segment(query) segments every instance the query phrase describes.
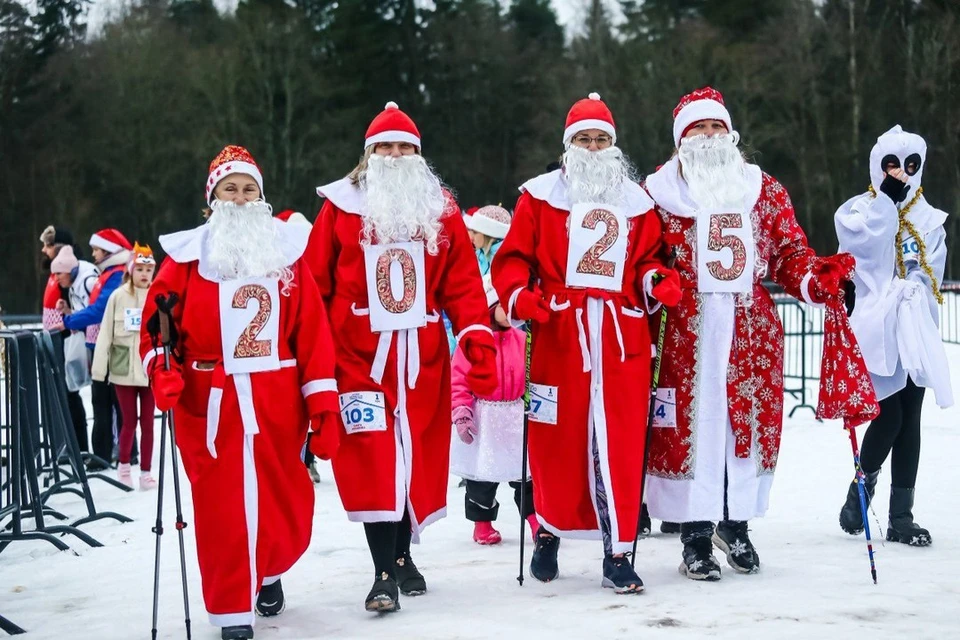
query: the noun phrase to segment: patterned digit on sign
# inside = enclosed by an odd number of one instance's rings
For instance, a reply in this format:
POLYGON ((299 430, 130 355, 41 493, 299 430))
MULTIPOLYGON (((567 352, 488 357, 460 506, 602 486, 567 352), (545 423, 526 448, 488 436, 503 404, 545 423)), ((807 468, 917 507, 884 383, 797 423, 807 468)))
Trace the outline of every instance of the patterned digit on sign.
POLYGON ((582 225, 583 229, 594 230, 601 221, 605 226, 605 233, 595 244, 590 247, 578 263, 577 273, 610 277, 615 277, 616 264, 611 261, 602 259, 601 256, 611 248, 619 237, 620 227, 618 220, 610 211, 599 209, 594 209, 585 216, 582 225))
POLYGON ((270 340, 258 340, 257 337, 267 323, 272 311, 272 301, 268 291, 263 285, 248 284, 238 288, 233 297, 231 306, 235 309, 245 309, 251 300, 258 302, 258 311, 250 322, 237 339, 234 352, 234 358, 247 358, 266 357, 272 355, 272 346, 270 340))
POLYGON ((747 251, 742 239, 734 235, 727 235, 722 232, 727 229, 742 229, 742 214, 728 213, 730 214, 714 214, 710 216, 710 222, 707 249, 712 252, 718 252, 725 248, 730 249, 733 259, 730 268, 725 268, 720 260, 709 261, 707 267, 712 277, 720 281, 730 281, 738 279, 743 273, 747 260, 747 251))
POLYGON ((377 294, 384 309, 389 313, 400 314, 407 312, 413 307, 416 298, 417 278, 415 263, 410 253, 402 249, 392 248, 383 252, 378 259, 376 266, 376 282, 377 294), (402 295, 400 299, 395 298, 392 290, 390 273, 391 265, 394 261, 398 262, 401 268, 403 289, 402 295))

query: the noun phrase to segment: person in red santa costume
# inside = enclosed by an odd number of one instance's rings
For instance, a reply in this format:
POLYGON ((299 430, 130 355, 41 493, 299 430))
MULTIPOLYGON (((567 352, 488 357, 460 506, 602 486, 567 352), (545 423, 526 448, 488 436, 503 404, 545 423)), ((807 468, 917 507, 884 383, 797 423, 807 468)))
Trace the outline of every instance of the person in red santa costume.
POLYGON ((367 128, 361 162, 347 177, 317 189, 325 201, 311 234, 307 257, 330 315, 337 342, 337 378, 344 435, 333 469, 341 500, 350 520, 363 523, 376 574, 364 606, 370 611, 387 612, 399 610, 399 592, 411 596, 425 593, 426 582, 410 557, 410 542, 418 542, 423 528, 445 515, 451 429, 450 357, 440 314, 445 311, 470 365, 468 383, 478 395, 490 394, 497 387, 496 354, 483 288, 472 245, 456 203, 421 154, 421 138, 414 121, 391 101, 367 128))
POLYGON ((306 550, 311 536, 314 499, 312 484, 300 458, 309 422, 328 454, 334 450, 338 434, 333 344, 323 304, 304 259, 309 230, 271 218, 271 206, 264 201, 261 171, 245 148, 230 145, 210 165, 206 194, 211 213, 205 225, 159 237, 167 256, 149 292, 142 316, 150 320, 141 340, 141 354, 160 410, 173 409, 177 440, 192 489, 197 546, 204 599, 211 623, 222 628, 223 639, 253 638, 254 615, 273 616, 283 612, 285 601, 280 578, 306 550), (170 317, 178 340, 172 362, 166 363, 155 331, 158 295, 178 297, 170 317))
POLYGON ((596 93, 570 108, 562 141, 566 147, 561 168, 529 180, 522 187, 511 227, 492 265, 492 280, 512 320, 533 320, 533 341, 530 377, 529 453, 535 505, 540 526, 530 568, 532 576, 546 583, 559 575, 557 555, 561 537, 603 539, 602 585, 621 593, 640 593, 644 585, 631 566, 629 554, 637 534, 646 424, 646 403, 629 400, 647 397, 651 375, 651 341, 646 316, 660 301, 669 306, 680 300, 678 275, 660 263, 662 224, 653 211, 654 203, 633 179, 633 168, 616 143, 616 130, 611 112, 596 93))
POLYGON ((667 242, 675 248, 684 296, 668 317, 661 375, 649 453, 646 498, 652 517, 680 523, 684 547, 680 573, 694 580, 720 580, 720 567, 712 552, 713 544, 725 554, 731 567, 742 573, 756 573, 761 563, 748 534, 748 521, 766 513, 781 437, 783 413, 783 330, 771 297, 762 284, 768 278, 807 303, 821 303, 847 290, 846 304, 852 304, 852 289, 842 266, 848 256, 816 257, 796 219, 793 206, 784 185, 744 158, 737 146, 739 139, 720 93, 708 86, 684 97, 673 112, 676 154, 645 181, 645 187, 657 204, 657 213, 664 222, 667 242))

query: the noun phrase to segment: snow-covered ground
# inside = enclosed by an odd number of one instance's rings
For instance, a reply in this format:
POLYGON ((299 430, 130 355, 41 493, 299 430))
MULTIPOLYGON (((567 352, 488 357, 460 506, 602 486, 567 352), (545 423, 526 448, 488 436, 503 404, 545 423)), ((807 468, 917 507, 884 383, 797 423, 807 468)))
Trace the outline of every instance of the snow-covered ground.
MULTIPOLYGON (((449 517, 428 529, 413 555, 428 581, 430 592, 421 598, 402 598, 403 611, 383 618, 364 612, 362 604, 374 573, 360 525, 345 520, 328 465, 322 464, 323 483, 317 486, 313 541, 306 555, 284 579, 289 608, 281 617, 258 623, 258 639, 366 638, 387 635, 398 638, 681 638, 780 639, 845 638, 885 639, 960 638, 960 503, 956 462, 960 444, 960 409, 938 410, 928 393, 915 514, 919 523, 931 530, 935 545, 922 550, 882 541, 873 521, 879 585, 872 585, 863 537, 846 536, 837 525, 837 514, 852 474, 850 444, 837 423, 817 423, 806 409, 786 423, 779 467, 767 518, 752 522, 752 536, 764 565, 759 575, 741 576, 725 566, 721 583, 697 584, 677 574, 681 546, 676 537, 657 534, 640 542, 637 564, 648 590, 641 596, 618 596, 600 588, 601 544, 564 539, 560 552, 561 579, 547 585, 528 578, 522 588, 516 583, 519 521, 508 489, 500 491, 503 544, 487 549, 471 542, 471 525, 463 518, 463 494, 452 478, 449 490, 449 517)), ((99 522, 82 527, 106 545, 95 550, 67 537, 75 553, 57 551, 44 542, 18 542, 0 554, 0 612, 28 630, 31 638, 112 639, 149 638, 155 537, 152 532, 157 493, 123 493, 94 480, 96 506, 130 515, 134 523, 99 522)), ((161 586, 160 638, 184 638, 182 606, 172 495, 166 494, 161 586)), ((202 602, 192 531, 188 527, 186 539, 191 611, 195 638, 214 640, 220 632, 208 624, 202 602)), ((51 504, 74 518, 82 515, 81 501, 73 496, 59 496, 51 504)), ((888 472, 885 468, 875 504, 877 515, 886 527, 888 472)), ((956 389, 960 389, 960 347, 949 347, 956 389)), ((186 517, 193 519, 187 491, 186 517)))

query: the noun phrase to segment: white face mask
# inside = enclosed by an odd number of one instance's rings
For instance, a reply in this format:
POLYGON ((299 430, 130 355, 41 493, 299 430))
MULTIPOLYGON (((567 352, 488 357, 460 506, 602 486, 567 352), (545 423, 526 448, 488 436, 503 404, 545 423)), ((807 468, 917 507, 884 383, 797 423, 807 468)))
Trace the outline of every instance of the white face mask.
POLYGON ((926 156, 927 147, 925 141, 921 136, 904 131, 900 125, 896 125, 878 138, 876 143, 871 152, 869 163, 871 184, 878 193, 885 176, 885 169, 890 162, 907 174, 907 183, 911 188, 907 196, 908 200, 914 196, 921 185, 926 156))

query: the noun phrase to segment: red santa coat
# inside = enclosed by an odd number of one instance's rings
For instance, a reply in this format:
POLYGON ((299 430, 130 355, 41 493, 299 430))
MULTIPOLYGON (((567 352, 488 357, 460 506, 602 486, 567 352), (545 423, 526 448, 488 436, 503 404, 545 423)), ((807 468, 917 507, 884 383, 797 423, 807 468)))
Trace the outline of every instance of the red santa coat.
MULTIPOLYGON (((300 457, 310 416, 337 410, 333 346, 323 306, 306 264, 299 258, 306 246, 307 230, 275 221, 284 239, 283 252, 289 258, 294 278, 286 295, 278 285, 278 303, 257 297, 258 313, 247 327, 256 341, 271 335, 269 315, 280 314, 275 333, 279 369, 231 374, 224 367, 231 355, 245 356, 251 340, 242 336, 225 350, 222 338, 221 284, 206 274, 203 262, 204 227, 160 237, 160 244, 168 254, 149 291, 143 314, 148 319, 156 312, 155 296, 176 293, 179 299, 171 317, 179 333, 179 350, 184 359, 180 367, 186 387, 173 411, 177 442, 192 489, 195 531, 204 598, 212 624, 221 626, 253 624, 255 597, 262 582, 286 572, 305 551, 311 538, 314 490, 300 457)), ((162 348, 155 348, 147 331, 143 331, 141 345, 145 372, 162 365, 162 348)))
POLYGON ((537 517, 548 530, 562 537, 600 539, 596 478, 592 445, 596 436, 601 474, 608 503, 614 554, 629 551, 636 536, 650 382, 651 342, 646 314, 650 311, 643 283, 660 264, 662 225, 648 196, 634 183, 625 187, 628 234, 625 269, 620 294, 566 286, 570 207, 560 170, 537 177, 523 185, 510 229, 492 264, 492 278, 501 300, 509 301, 508 314, 513 319, 513 304, 534 273, 552 311, 547 322, 533 324, 530 384, 556 388, 556 424, 531 418, 529 425, 529 459, 537 517))
POLYGON ((450 357, 440 312, 446 312, 460 338, 470 331, 490 331, 485 297, 472 245, 455 203, 449 198, 448 212, 442 219, 441 242, 437 256, 425 251, 424 276, 427 322, 423 328, 376 333, 371 328, 362 232, 362 192, 347 178, 317 189, 320 196, 327 198, 314 225, 306 255, 329 314, 330 324, 337 339, 337 384, 342 398, 354 392, 382 393, 386 422, 385 430, 344 433, 333 467, 340 497, 350 520, 358 522, 400 521, 406 507, 409 512, 414 543, 427 525, 445 516, 451 428, 450 357))
POLYGON ((644 186, 657 202, 657 214, 663 219, 668 240, 678 239, 676 266, 684 289, 680 304, 669 311, 658 397, 675 392, 675 420, 653 430, 650 443, 646 500, 652 516, 670 521, 715 521, 724 518, 724 488, 727 484, 728 517, 732 520, 747 520, 765 513, 780 445, 783 410, 783 329, 772 298, 761 282, 768 277, 792 295, 811 302, 807 291, 811 274, 822 262, 808 246, 787 192, 780 183, 753 165, 748 165, 748 190, 743 211, 749 211, 756 254, 751 294, 702 294, 698 292, 696 208, 680 175, 676 157, 648 178, 644 186))

